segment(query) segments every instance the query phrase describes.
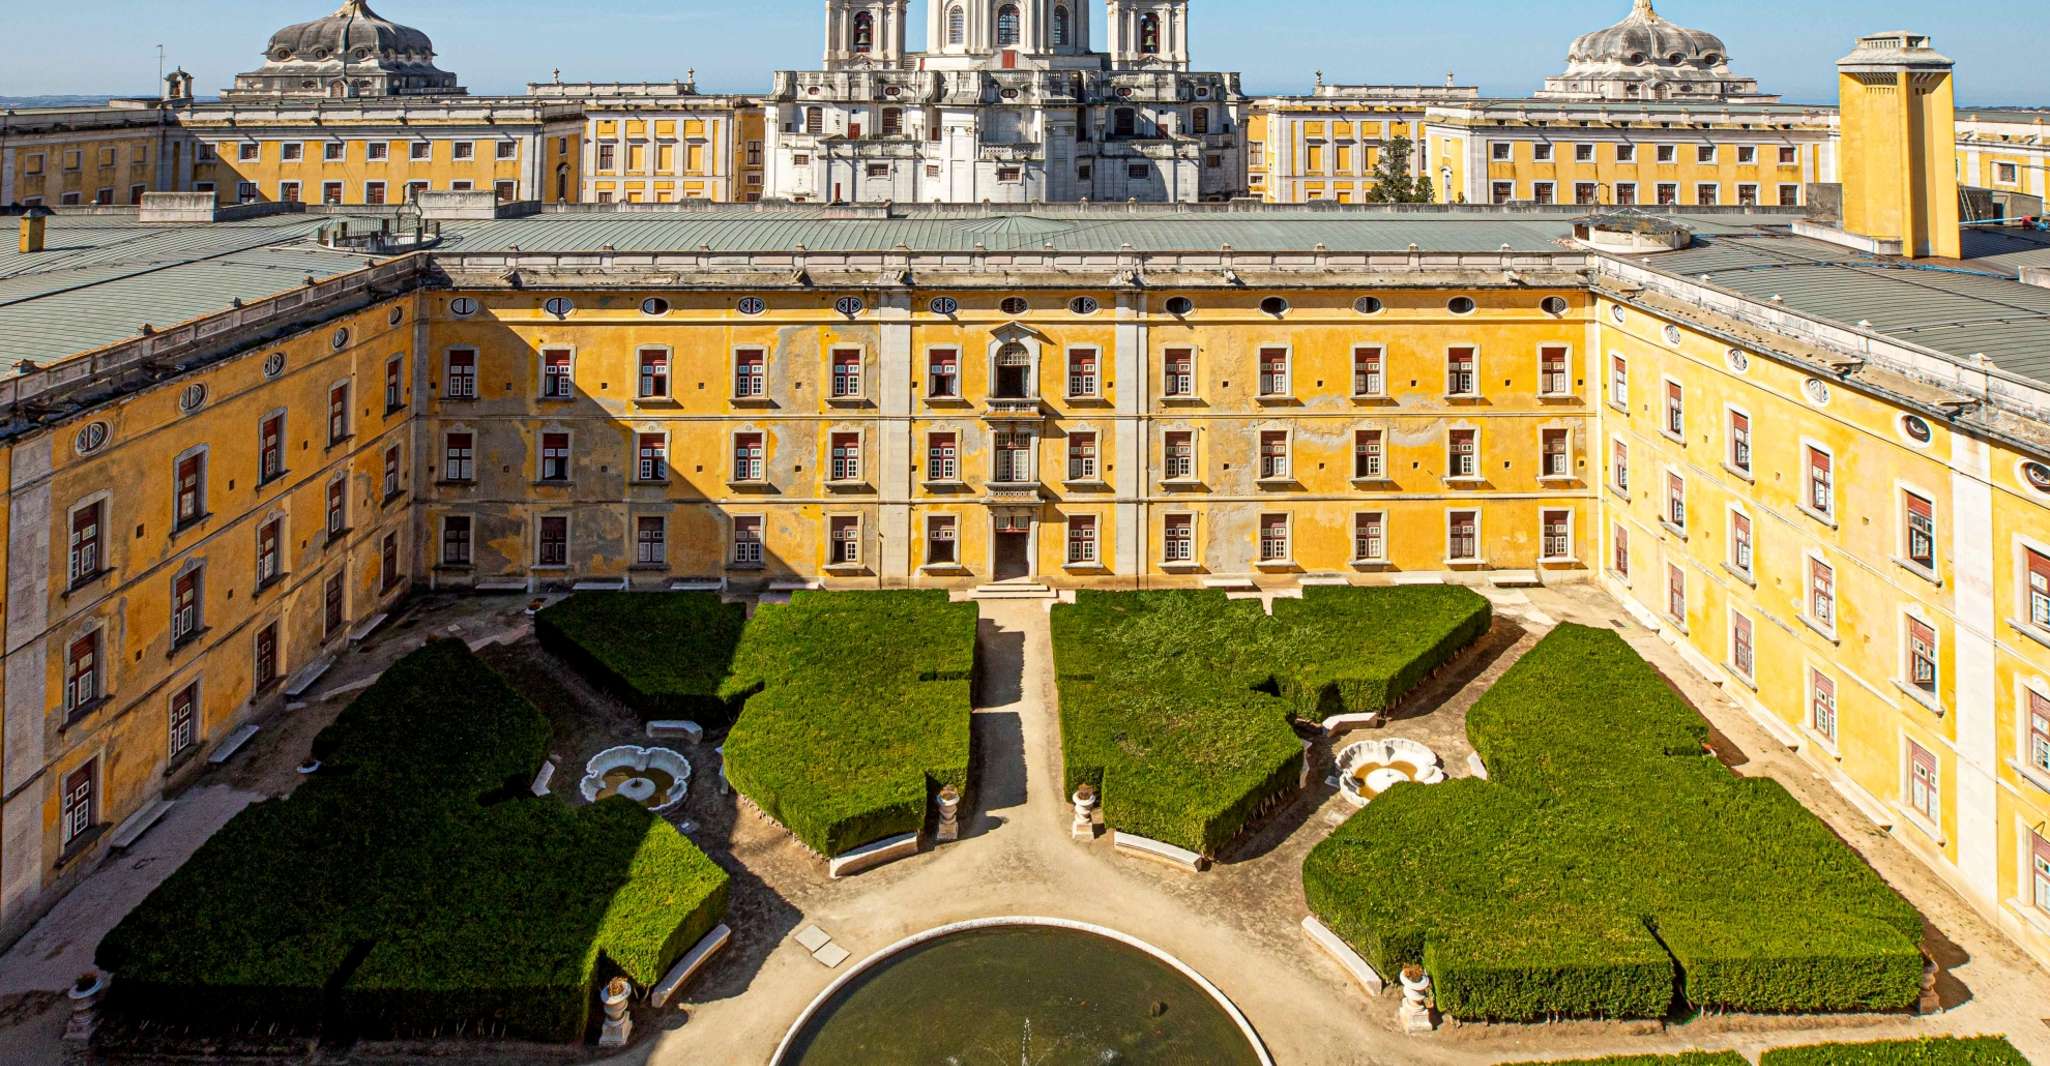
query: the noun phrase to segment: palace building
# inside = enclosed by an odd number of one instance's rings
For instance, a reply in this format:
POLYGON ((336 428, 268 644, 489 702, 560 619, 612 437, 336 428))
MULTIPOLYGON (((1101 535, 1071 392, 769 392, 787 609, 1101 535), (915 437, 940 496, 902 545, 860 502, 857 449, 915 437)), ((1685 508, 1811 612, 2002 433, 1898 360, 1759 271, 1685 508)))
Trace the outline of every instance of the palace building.
POLYGON ((921 588, 1031 595, 1081 587, 1269 589, 1403 582, 1590 584, 1656 632, 2036 958, 2050 962, 2050 244, 2035 230, 1959 224, 1961 198, 2041 195, 2041 125, 2022 112, 1953 117, 1951 64, 1918 34, 1866 36, 1840 61, 1840 107, 1806 109, 1759 101, 1518 101, 1357 85, 1268 105, 1241 99, 1230 77, 1187 72, 1184 2, 1111 0, 1112 52, 1089 53, 1080 6, 935 4, 932 50, 905 52, 902 3, 833 0, 825 70, 783 75, 752 126, 746 101, 677 85, 546 83, 519 97, 279 94, 201 105, 184 96, 6 139, 7 196, 38 189, 0 266, 0 562, 8 574, 0 684, 0 937, 12 938, 90 868, 128 845, 208 762, 223 759, 419 590, 921 588), (1207 139, 1245 136, 1274 197, 1365 197, 1372 153, 1401 136, 1457 206, 1207 204, 1207 139), (1081 160, 1141 159, 1168 203, 1080 204, 1081 160), (990 204, 928 203, 930 166, 953 185, 990 204), (814 202, 746 203, 779 199, 804 155, 814 202), (1003 165, 1037 176, 1006 198, 1003 165))

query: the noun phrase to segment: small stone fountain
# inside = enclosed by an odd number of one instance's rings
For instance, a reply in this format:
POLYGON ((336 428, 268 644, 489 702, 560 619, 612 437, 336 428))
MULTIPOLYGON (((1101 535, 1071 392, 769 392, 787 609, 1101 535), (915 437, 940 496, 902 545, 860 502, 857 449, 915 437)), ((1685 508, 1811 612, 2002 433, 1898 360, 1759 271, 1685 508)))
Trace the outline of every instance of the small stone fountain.
POLYGON ((1402 782, 1434 784, 1446 778, 1437 754, 1426 745, 1405 737, 1357 742, 1340 751, 1337 758, 1339 785, 1342 794, 1356 806, 1363 806, 1388 789, 1402 782))
POLYGON ((653 811, 663 811, 680 803, 686 794, 691 772, 690 764, 682 755, 670 749, 621 745, 598 753, 587 762, 585 775, 579 783, 579 792, 588 803, 612 795, 622 796, 653 811))
POLYGON ((600 1047, 617 1047, 625 1045, 632 1035, 632 1020, 627 1013, 627 1006, 633 991, 632 985, 624 976, 612 978, 602 991, 600 1000, 605 1016, 599 1042, 600 1047))

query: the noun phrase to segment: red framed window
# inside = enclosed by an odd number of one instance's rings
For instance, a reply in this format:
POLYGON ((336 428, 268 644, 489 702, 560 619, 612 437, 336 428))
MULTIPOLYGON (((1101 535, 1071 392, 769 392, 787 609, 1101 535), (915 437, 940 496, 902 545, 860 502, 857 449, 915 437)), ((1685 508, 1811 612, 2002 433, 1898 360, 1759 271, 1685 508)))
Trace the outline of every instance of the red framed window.
POLYGON ((538 524, 537 547, 537 565, 549 567, 567 566, 568 520, 567 516, 542 516, 538 524))
POLYGON ((859 519, 851 516, 837 516, 829 519, 828 527, 829 555, 829 565, 842 566, 859 565, 861 558, 861 532, 859 519))
POLYGON ((1935 547, 1936 529, 1932 501, 1912 492, 1904 492, 1903 539, 1907 560, 1926 570, 1933 570, 1935 565, 1935 547))
POLYGON ((1070 565, 1083 565, 1094 564, 1097 559, 1097 530, 1095 516, 1069 516, 1067 524, 1067 558, 1070 565))
POLYGON ((2031 872, 2033 906, 2050 915, 2050 839, 2031 831, 2031 872))
POLYGON ((252 680, 255 688, 261 691, 279 678, 278 625, 274 622, 261 627, 255 634, 253 655, 252 680))
POLYGON ((1262 480, 1275 480, 1289 477, 1290 463, 1288 434, 1284 431, 1265 431, 1260 434, 1260 475, 1262 480))
POLYGON ((1679 382, 1667 381, 1666 386, 1665 409, 1665 430, 1668 435, 1677 438, 1684 437, 1685 427, 1683 386, 1679 382))
POLYGON ((1731 665, 1740 676, 1747 678, 1754 677, 1755 667, 1752 621, 1742 613, 1732 612, 1730 617, 1731 627, 1731 665))
POLYGON ((1568 358, 1568 349, 1562 346, 1545 346, 1540 348, 1540 394, 1547 396, 1564 396, 1570 394, 1571 388, 1568 358))
POLYGON ((860 435, 853 433, 834 433, 829 438, 829 477, 834 482, 855 482, 860 480, 862 475, 862 456, 860 435))
POLYGON ((263 419, 260 425, 259 483, 267 483, 285 474, 284 414, 280 413, 263 419))
POLYGON ((2025 549, 2025 587, 2028 620, 2036 627, 2050 629, 2050 556, 2030 549, 2025 549))
POLYGON ((258 530, 257 565, 257 583, 259 588, 267 586, 282 576, 283 518, 274 518, 262 524, 258 530))
POLYGON ((1564 429, 1547 429, 1541 431, 1541 475, 1548 478, 1562 478, 1570 476, 1569 433, 1564 429))
POLYGON ((1186 514, 1167 515, 1164 521, 1163 552, 1163 561, 1172 564, 1193 563, 1195 516, 1186 514))
POLYGON ((1685 531, 1687 514, 1684 477, 1677 472, 1667 471, 1667 502, 1666 517, 1668 522, 1677 529, 1685 531))
POLYGON ((1450 513, 1448 521, 1448 558, 1453 561, 1475 561, 1480 558, 1478 535, 1478 513, 1473 511, 1455 511, 1450 513))
POLYGON ((346 623, 346 593, 345 574, 338 570, 327 578, 323 588, 323 619, 325 635, 330 638, 339 633, 346 623))
POLYGON ((1286 348, 1266 348, 1261 350, 1259 358, 1259 394, 1263 397, 1280 397, 1288 395, 1290 390, 1289 353, 1286 348))
POLYGON ((1907 664, 1908 680, 1911 686, 1926 697, 1934 698, 1938 691, 1938 653, 1936 632, 1931 625, 1910 616, 1907 620, 1907 664))
POLYGON ((1572 512, 1564 510, 1546 510, 1541 513, 1541 551, 1545 560, 1568 560, 1572 558, 1572 512))
POLYGON ((1677 621, 1685 622, 1687 616, 1686 587, 1685 572, 1676 564, 1669 563, 1667 567, 1668 587, 1668 615, 1677 621))
POLYGON ((927 518, 927 565, 950 566, 958 562, 957 519, 952 515, 938 515, 927 518))
POLYGON ((328 411, 328 429, 330 446, 347 439, 349 435, 349 385, 345 382, 332 387, 329 394, 328 411))
POLYGON ((1098 351, 1092 348, 1078 348, 1069 350, 1069 397, 1084 398, 1097 396, 1099 388, 1098 351))
POLYGON ((541 398, 547 400, 567 400, 573 398, 574 390, 572 363, 572 353, 566 349, 543 349, 541 353, 542 367, 541 398))
POLYGON ((1478 431, 1471 429, 1455 429, 1448 432, 1448 459, 1447 476, 1453 478, 1472 478, 1478 476, 1478 456, 1477 451, 1478 431))
POLYGON ((1377 347, 1358 347, 1353 352, 1353 396, 1358 397, 1380 397, 1385 395, 1386 389, 1384 349, 1377 347))
POLYGON ((1163 390, 1165 396, 1173 398, 1187 398, 1195 396, 1194 377, 1195 362, 1193 349, 1177 348, 1168 350, 1164 353, 1163 390))
POLYGON ((329 482, 326 489, 326 527, 329 538, 337 537, 347 532, 346 497, 346 477, 337 477, 329 482))
POLYGON ((669 475, 666 455, 667 449, 667 437, 660 433, 641 433, 636 435, 636 479, 645 482, 666 481, 669 475))
POLYGON ((1732 568, 1745 575, 1751 574, 1753 567, 1752 521, 1749 516, 1740 512, 1732 511, 1730 515, 1730 564, 1732 568))
POLYGON ((1354 450, 1355 456, 1355 479, 1376 480, 1385 477, 1384 430, 1357 430, 1355 434, 1354 450))
POLYGON ((96 822, 97 812, 96 791, 97 761, 93 760, 64 777, 61 804, 60 823, 63 846, 68 847, 92 829, 96 822))
POLYGON ((1263 514, 1260 519, 1260 559, 1264 562, 1281 562, 1290 558, 1289 522, 1286 515, 1276 514, 1263 514))
POLYGON ((929 368, 929 397, 935 399, 954 399, 960 397, 959 354, 955 349, 931 349, 928 356, 929 368))
POLYGON ((1749 416, 1741 412, 1730 411, 1728 431, 1729 439, 1729 463, 1733 469, 1749 475, 1752 467, 1752 451, 1750 421, 1749 416))
POLYGON ((101 696, 100 675, 100 631, 96 629, 73 640, 67 650, 65 695, 67 708, 74 712, 95 702, 101 696))
POLYGON ((404 362, 403 357, 395 357, 387 361, 385 372, 385 396, 387 412, 395 411, 403 406, 403 374, 404 362))
POLYGON ((68 573, 69 583, 74 587, 99 575, 105 568, 102 550, 102 528, 105 503, 95 502, 78 508, 72 513, 70 523, 68 573))
POLYGON ((1909 768, 1907 786, 1907 793, 1910 807, 1933 824, 1940 824, 1942 805, 1940 767, 1936 754, 1910 739, 1907 743, 1909 768))
POLYGON ((654 348, 644 348, 638 352, 639 372, 639 397, 644 399, 653 398, 666 398, 669 394, 669 364, 670 354, 666 349, 654 348))
POLYGON ((1628 377, 1628 366, 1626 358, 1620 355, 1612 355, 1610 361, 1610 380, 1609 385, 1610 403, 1617 408, 1627 408, 1629 396, 1628 377))
POLYGON ((1093 432, 1079 432, 1068 435, 1068 480, 1072 482, 1094 482, 1098 477, 1097 435, 1093 432))
POLYGON ((566 432, 544 432, 541 436, 539 480, 550 482, 565 482, 569 480, 570 466, 570 435, 566 432))
POLYGON ((1478 394, 1476 349, 1469 347, 1456 347, 1448 350, 1447 365, 1447 394, 1455 396, 1469 396, 1478 394))
POLYGON ((448 352, 448 361, 445 396, 451 399, 474 399, 477 395, 477 352, 472 349, 453 349, 448 352))
POLYGON ((1628 529, 1620 524, 1612 528, 1612 568, 1618 576, 1628 578, 1630 571, 1630 561, 1628 529))
POLYGON ((382 579, 382 588, 387 591, 395 588, 403 582, 405 578, 400 566, 398 533, 389 531, 382 538, 380 549, 380 564, 382 579))
POLYGON ((442 528, 442 549, 441 558, 443 566, 469 566, 472 560, 472 519, 468 516, 453 515, 444 517, 442 528))
POLYGON ((1627 492, 1629 487, 1629 464, 1627 443, 1620 439, 1614 439, 1612 443, 1612 458, 1611 469, 1613 486, 1620 491, 1627 492))
POLYGON ((197 635, 201 627, 201 568, 195 567, 177 576, 173 583, 171 633, 173 644, 181 643, 197 635))
POLYGON ((832 352, 831 383, 831 395, 837 399, 859 398, 862 394, 862 351, 858 349, 837 349, 832 352))
POLYGON ((2028 740, 2027 745, 2027 756, 2030 766, 2045 774, 2050 774, 2050 696, 2030 690, 2027 695, 2028 740))
POLYGON ((760 398, 765 394, 765 351, 758 348, 743 348, 736 350, 734 358, 735 376, 734 396, 741 399, 760 398))
POLYGON ((1809 561, 1809 610, 1812 620, 1826 628, 1833 629, 1835 625, 1834 574, 1833 567, 1819 559, 1811 557, 1809 561))
POLYGON ((764 551, 762 518, 758 516, 738 516, 733 519, 733 542, 734 564, 738 566, 763 566, 764 551))
POLYGON ((1191 480, 1194 476, 1195 449, 1193 432, 1181 431, 1165 433, 1164 471, 1166 480, 1191 480))
POLYGON ((1812 445, 1805 448, 1805 464, 1807 489, 1806 501, 1810 509, 1825 517, 1834 517, 1834 490, 1833 457, 1827 452, 1812 445))
POLYGON ((205 454, 201 453, 184 458, 175 465, 175 527, 182 528, 206 518, 205 489, 205 454))
POLYGON ((928 436, 928 458, 927 473, 928 479, 937 482, 952 482, 959 479, 958 436, 950 433, 933 433, 928 436))
POLYGON ((660 516, 644 516, 636 516, 635 539, 635 566, 660 566, 666 564, 666 521, 660 516))
POLYGON ((395 444, 386 449, 383 459, 383 483, 384 495, 387 500, 397 496, 401 490, 401 448, 395 444))
POLYGON ((1827 675, 1811 668, 1810 675, 1810 724, 1814 731, 1834 746, 1837 739, 1837 699, 1835 682, 1827 675))
POLYGON ((740 482, 756 482, 764 479, 764 436, 760 433, 739 433, 734 435, 734 480, 740 482))
POLYGON ((1362 512, 1355 515, 1354 532, 1354 560, 1358 562, 1384 562, 1386 558, 1385 517, 1384 512, 1362 512))
POLYGON ((198 683, 193 682, 173 693, 170 701, 168 727, 168 756, 173 759, 195 747, 198 741, 198 683))
POLYGON ((450 432, 445 435, 444 479, 453 482, 467 482, 475 479, 475 453, 474 434, 469 432, 450 432))

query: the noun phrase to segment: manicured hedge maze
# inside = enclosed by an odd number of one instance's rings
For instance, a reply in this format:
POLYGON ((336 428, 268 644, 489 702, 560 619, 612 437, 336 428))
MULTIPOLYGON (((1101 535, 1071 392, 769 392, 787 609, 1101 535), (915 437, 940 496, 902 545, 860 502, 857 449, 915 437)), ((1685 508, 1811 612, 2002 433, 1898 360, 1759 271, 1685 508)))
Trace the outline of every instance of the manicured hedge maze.
POLYGON ((1076 603, 1053 608, 1052 627, 1059 677, 1066 788, 1088 782, 1100 791, 1105 822, 1113 828, 1214 855, 1273 797, 1296 787, 1303 751, 1289 720, 1385 710, 1489 627, 1488 601, 1468 589, 1438 586, 1370 589, 1310 588, 1302 600, 1277 599, 1270 619, 1255 600, 1229 600, 1221 591, 1078 592, 1076 603))
POLYGON ((1608 1056, 1588 1059, 1542 1062, 1536 1061, 1512 1064, 1510 1066, 1749 1066, 1748 1060, 1735 1051, 1716 1052, 1693 1051, 1666 1055, 1653 1054, 1608 1056))
POLYGON ((650 594, 619 592, 589 592, 572 595, 536 615, 536 633, 542 646, 634 709, 646 720, 683 719, 717 727, 731 722, 747 693, 721 694, 746 623, 745 606, 702 593, 650 594))
POLYGON ((1303 871, 1311 909, 1385 974, 1418 962, 1432 974, 1439 1007, 1460 1018, 1526 1021, 1557 1017, 1657 1017, 1675 1005, 1745 1011, 1849 1011, 1905 1007, 1919 991, 1921 919, 1863 861, 1774 781, 1735 777, 1705 750, 1706 725, 1651 667, 1612 632, 1563 625, 1518 662, 1471 710, 1467 728, 1493 779, 1393 788, 1312 850, 1303 871))
POLYGON ((115 974, 113 1004, 144 1016, 211 1027, 267 1022, 376 1036, 468 1031, 550 1041, 573 1041, 584 1035, 597 981, 616 970, 646 987, 724 916, 728 875, 669 825, 622 798, 578 810, 526 790, 550 742, 546 718, 458 641, 441 641, 401 660, 350 705, 313 745, 324 767, 288 798, 257 803, 234 818, 102 941, 96 963, 115 974))
POLYGON ((798 592, 787 605, 763 605, 748 623, 719 696, 746 704, 725 742, 725 771, 736 788, 820 854, 831 856, 922 827, 930 796, 944 785, 967 790, 977 616, 975 604, 954 604, 940 591, 882 591, 874 592, 798 592))
POLYGON ((2027 1059, 2006 1040, 1998 1037, 1947 1038, 1869 1043, 1837 1043, 1768 1050, 1761 1056, 1761 1066, 2027 1066, 2027 1059))

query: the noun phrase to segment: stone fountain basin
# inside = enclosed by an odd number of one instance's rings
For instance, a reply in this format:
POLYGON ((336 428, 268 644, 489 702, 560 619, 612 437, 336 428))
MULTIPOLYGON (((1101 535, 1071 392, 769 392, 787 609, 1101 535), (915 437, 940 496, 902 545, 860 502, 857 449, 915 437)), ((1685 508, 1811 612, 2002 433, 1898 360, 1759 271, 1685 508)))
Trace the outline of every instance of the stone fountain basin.
POLYGON ((644 772, 656 769, 668 775, 674 782, 665 794, 657 795, 652 779, 637 776, 618 788, 618 792, 654 811, 665 810, 681 802, 686 794, 691 771, 690 763, 679 753, 667 748, 621 745, 601 751, 586 763, 586 772, 579 785, 579 791, 586 802, 595 802, 606 786, 605 777, 617 771, 644 772), (631 787, 643 782, 647 783, 637 788, 631 787))
POLYGON ((1336 758, 1341 793, 1355 805, 1364 806, 1377 795, 1397 783, 1412 781, 1424 784, 1435 784, 1445 779, 1441 761, 1433 749, 1419 742, 1405 738, 1392 738, 1356 742, 1341 750, 1336 758))

